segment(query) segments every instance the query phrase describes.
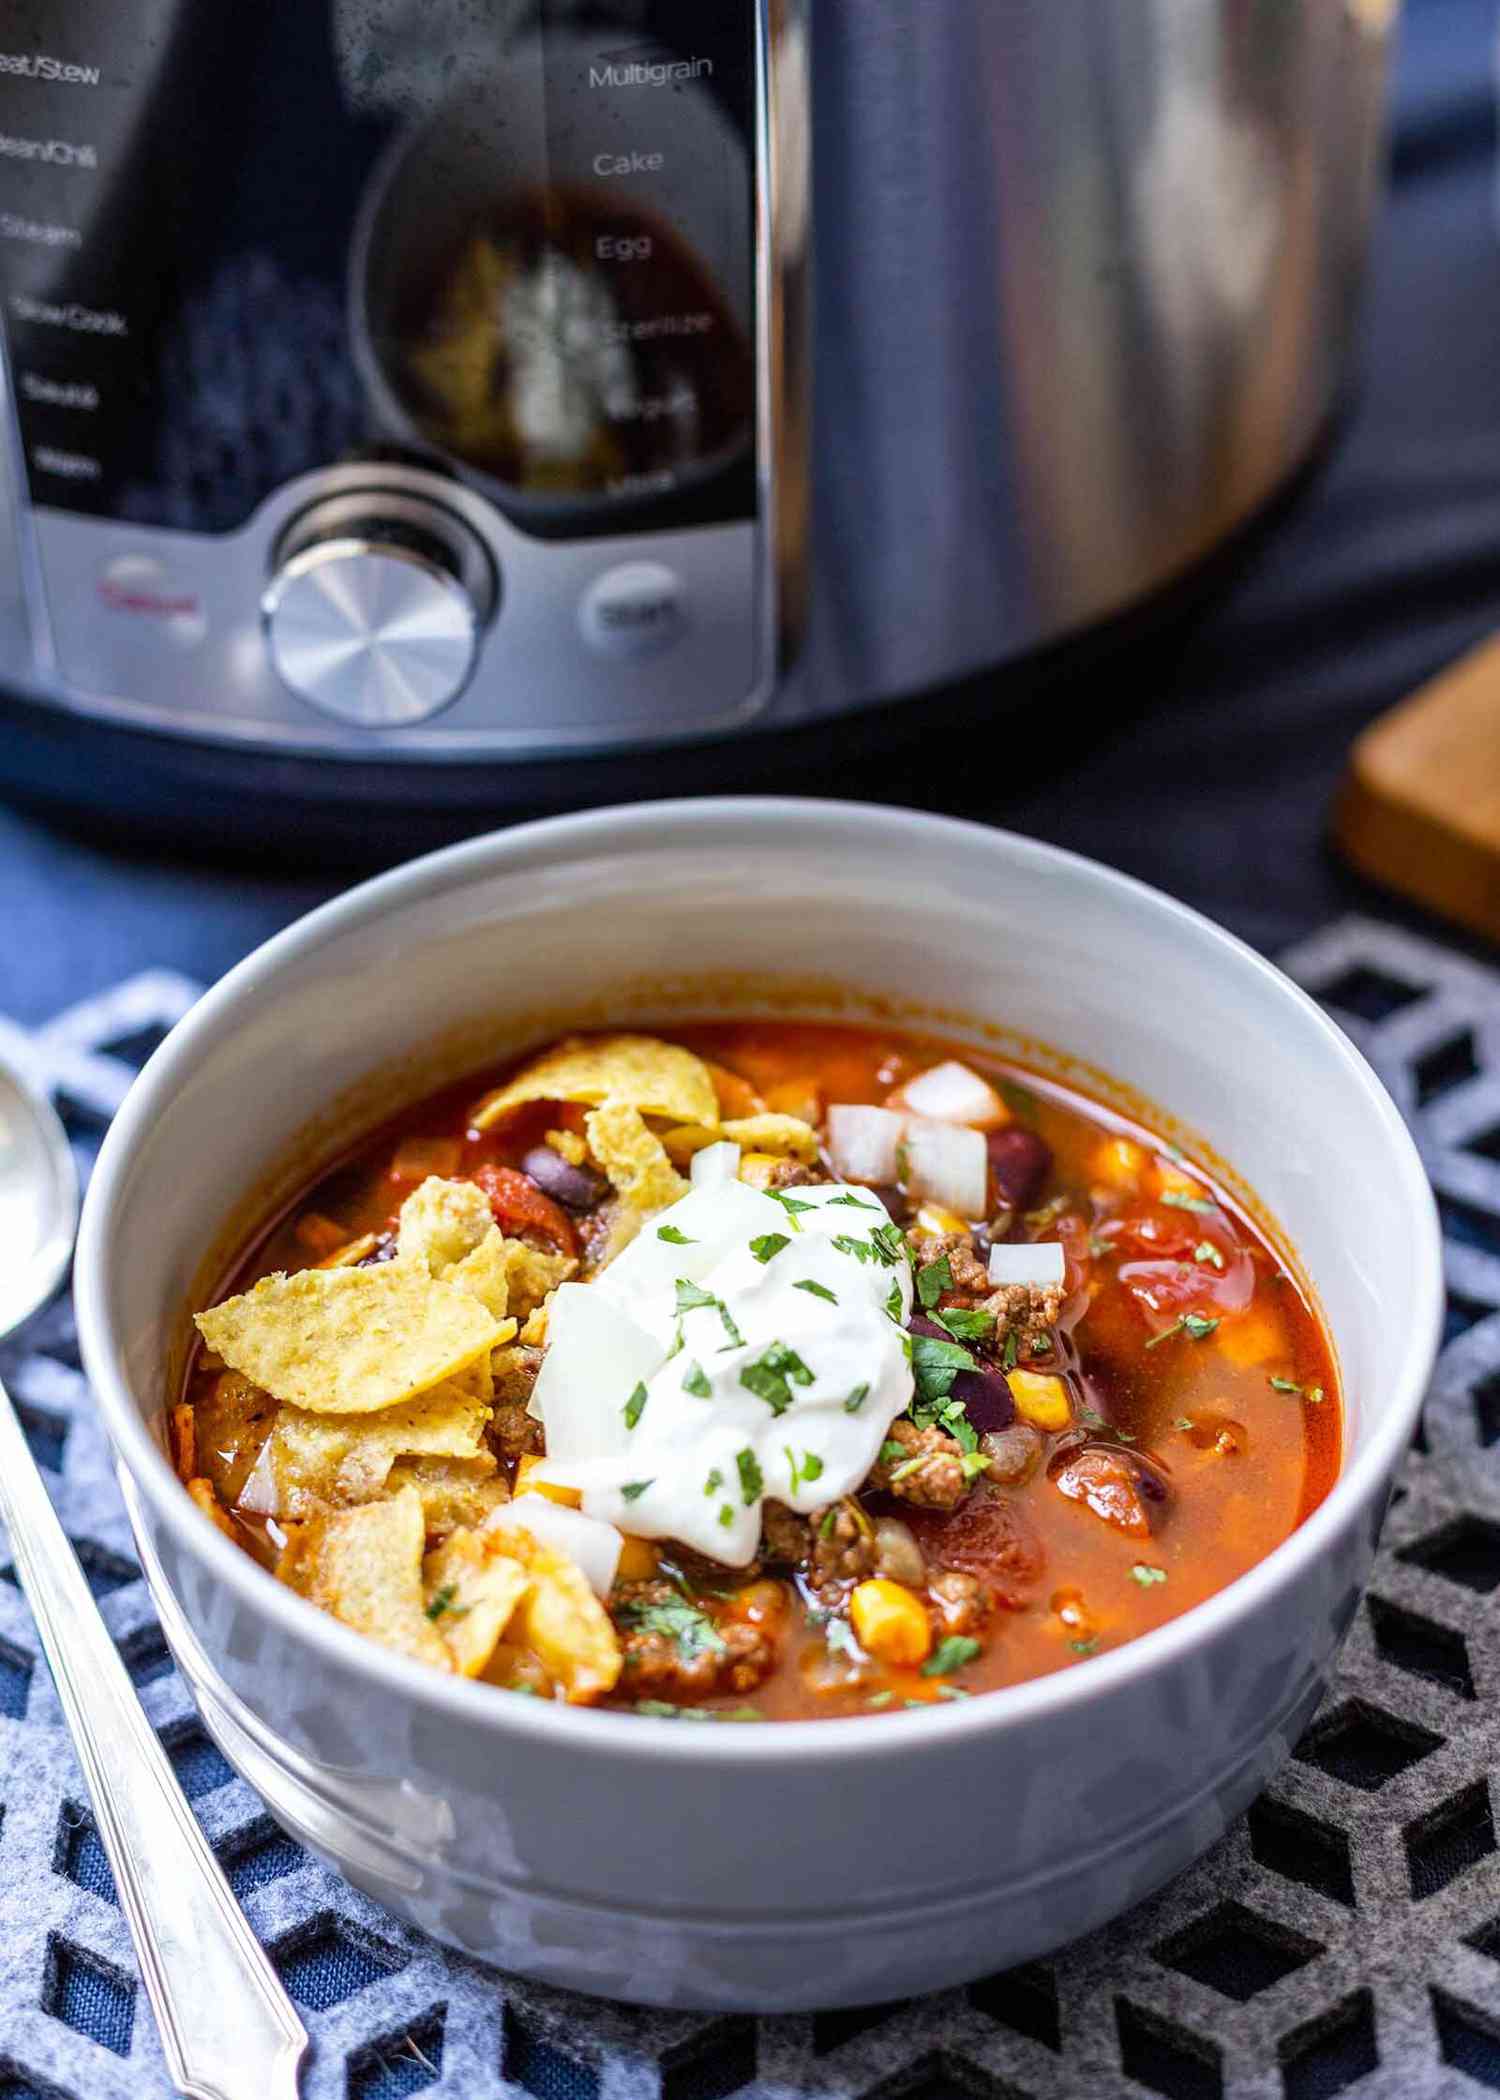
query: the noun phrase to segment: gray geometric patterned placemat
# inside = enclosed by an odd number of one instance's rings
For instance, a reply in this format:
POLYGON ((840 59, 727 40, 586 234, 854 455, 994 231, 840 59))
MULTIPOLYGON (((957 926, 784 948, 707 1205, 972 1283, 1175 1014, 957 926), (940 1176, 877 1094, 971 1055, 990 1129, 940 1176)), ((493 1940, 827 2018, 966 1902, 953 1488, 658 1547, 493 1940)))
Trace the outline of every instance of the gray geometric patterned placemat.
MULTIPOLYGON (((1374 1578, 1319 1718, 1280 1779, 1214 1851, 1154 1900, 1055 1958, 908 2006, 755 2021, 647 2014, 521 1983, 454 1956, 395 1923, 282 1836, 204 1736, 148 1607, 62 1301, 0 1355, 2 1367, 108 1622, 206 1829, 314 2037, 305 2100, 495 2100, 954 2100, 1141 2100, 1397 2100, 1500 2091, 1500 1865, 1492 1775, 1500 1729, 1500 977, 1431 943, 1364 920, 1347 920, 1283 959, 1364 1048, 1415 1129, 1444 1210, 1451 1306, 1446 1344, 1417 1446, 1405 1465, 1374 1578)), ((0 1566, 0 2100, 164 2100, 171 2088, 78 1773, 14 1578, 0 1566)), ((0 1022, 0 1049, 24 1059, 60 1103, 84 1169, 133 1072, 197 987, 155 972, 67 1012, 28 1037, 0 1022)))

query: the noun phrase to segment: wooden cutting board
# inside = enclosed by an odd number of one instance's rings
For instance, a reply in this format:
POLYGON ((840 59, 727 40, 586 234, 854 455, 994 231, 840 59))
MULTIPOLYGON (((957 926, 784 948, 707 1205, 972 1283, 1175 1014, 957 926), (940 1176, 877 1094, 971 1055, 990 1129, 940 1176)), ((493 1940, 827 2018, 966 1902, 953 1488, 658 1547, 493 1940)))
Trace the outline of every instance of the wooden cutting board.
POLYGON ((1500 635, 1486 641, 1374 723, 1357 739, 1335 809, 1334 836, 1359 870, 1413 898, 1432 909, 1500 943, 1500 635))

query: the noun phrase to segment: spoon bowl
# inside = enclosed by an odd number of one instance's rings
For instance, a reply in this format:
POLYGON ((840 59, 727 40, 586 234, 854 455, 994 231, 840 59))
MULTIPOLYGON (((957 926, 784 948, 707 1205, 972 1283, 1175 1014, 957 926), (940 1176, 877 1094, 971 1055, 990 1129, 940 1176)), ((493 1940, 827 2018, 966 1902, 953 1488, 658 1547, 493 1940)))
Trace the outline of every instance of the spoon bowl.
POLYGON ((13 1332, 53 1296, 66 1275, 78 1226, 79 1190, 77 1171, 62 1122, 48 1100, 14 1067, 0 1060, 0 1245, 6 1249, 6 1262, 0 1266, 0 1340, 13 1332))

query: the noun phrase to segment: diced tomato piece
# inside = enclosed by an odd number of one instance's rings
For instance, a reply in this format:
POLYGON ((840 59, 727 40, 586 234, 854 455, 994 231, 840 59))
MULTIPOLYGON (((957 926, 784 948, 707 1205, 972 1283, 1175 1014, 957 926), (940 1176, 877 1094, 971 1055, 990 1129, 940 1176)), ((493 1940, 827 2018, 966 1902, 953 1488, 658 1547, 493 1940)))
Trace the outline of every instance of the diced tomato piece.
POLYGON ((1196 1311, 1208 1317, 1245 1311, 1254 1292, 1254 1267, 1249 1255, 1238 1249, 1224 1263, 1223 1269, 1193 1260, 1156 1260, 1124 1263, 1118 1271, 1120 1281, 1144 1313, 1149 1327, 1158 1332, 1173 1326, 1185 1313, 1196 1311))
POLYGON ((497 1224, 508 1237, 534 1236, 546 1240, 567 1256, 577 1255, 577 1242, 573 1224, 561 1206, 543 1192, 528 1176, 516 1168, 485 1164, 476 1169, 472 1177, 487 1198, 497 1224))
POLYGON ((902 1512, 931 1565, 959 1569, 979 1576, 993 1587, 997 1602, 1007 1609, 1023 1609, 1045 1566, 1045 1550, 1015 1501, 1002 1492, 979 1486, 952 1513, 904 1506, 902 1512))

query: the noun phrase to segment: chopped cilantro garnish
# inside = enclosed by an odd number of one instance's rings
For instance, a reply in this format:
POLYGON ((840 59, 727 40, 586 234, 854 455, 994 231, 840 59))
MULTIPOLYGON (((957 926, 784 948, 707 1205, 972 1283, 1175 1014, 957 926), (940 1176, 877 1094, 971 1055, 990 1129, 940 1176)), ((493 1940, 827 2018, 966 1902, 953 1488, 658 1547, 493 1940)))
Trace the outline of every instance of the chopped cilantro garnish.
POLYGON ((895 1168, 898 1186, 905 1188, 909 1179, 910 1169, 909 1147, 902 1141, 895 1147, 895 1168))
POLYGON ((1146 1349, 1151 1349, 1179 1334, 1185 1334, 1196 1341, 1201 1341, 1214 1333, 1220 1324, 1219 1316, 1208 1317, 1192 1311, 1179 1316, 1172 1326, 1149 1339, 1145 1345, 1146 1349))
POLYGON ((1137 1563, 1132 1565, 1129 1571, 1131 1578, 1143 1589, 1167 1582, 1167 1571, 1160 1567, 1144 1563, 1137 1563))
POLYGON ((453 1583, 448 1583, 439 1588, 425 1608, 425 1617, 433 1623, 445 1614, 457 1618, 466 1615, 469 1607, 455 1604, 457 1586, 453 1583))
POLYGON ((943 1292, 954 1287, 951 1266, 948 1256, 944 1255, 937 1260, 924 1266, 918 1271, 916 1280, 918 1297, 924 1309, 930 1311, 936 1306, 943 1292))
POLYGON ((747 1447, 737 1455, 736 1463, 744 1505, 749 1508, 764 1492, 764 1481, 762 1472, 753 1450, 747 1447))
MULTIPOLYGON (((830 1207, 855 1207, 867 1210, 879 1211, 885 1207, 877 1201, 868 1202, 855 1196, 850 1190, 830 1200, 830 1207)), ((814 1206, 803 1206, 808 1209, 814 1206)))
POLYGON ((684 1345, 683 1320, 679 1317, 676 1321, 672 1343, 664 1360, 669 1361, 681 1351, 684 1345))
POLYGON ((897 1464, 906 1457, 906 1446, 895 1439, 887 1439, 882 1443, 878 1456, 880 1462, 886 1464, 897 1464))
POLYGON ((893 1279, 885 1306, 888 1316, 900 1325, 904 1317, 904 1304, 899 1279, 893 1279))
POLYGON ((784 1248, 790 1244, 788 1236, 780 1233, 768 1233, 752 1239, 749 1243, 750 1250, 755 1259, 762 1264, 767 1264, 784 1248))
POLYGON ((743 1337, 723 1301, 715 1295, 688 1279, 679 1278, 676 1282, 675 1310, 680 1318, 692 1310, 712 1308, 717 1310, 729 1340, 727 1346, 741 1346, 743 1337))
POLYGON ((644 1382, 638 1382, 623 1408, 623 1417, 627 1429, 634 1429, 641 1417, 648 1398, 647 1388, 644 1382))
POLYGON ((1193 1430, 1195 1425, 1192 1419, 1187 1417, 1178 1417, 1174 1423, 1174 1427, 1180 1432, 1189 1432, 1193 1430))
POLYGON ((1080 1413, 1080 1418, 1086 1427, 1114 1437, 1120 1441, 1129 1444, 1137 1440, 1135 1434, 1120 1428, 1097 1411, 1090 1408, 1083 1408, 1080 1413))
POLYGON ((788 1463, 790 1479, 790 1492, 795 1495, 801 1484, 817 1480, 823 1474, 824 1466, 821 1457, 811 1451, 804 1451, 800 1469, 791 1446, 783 1446, 788 1463))
POLYGON ((1303 1389, 1300 1384, 1293 1380, 1279 1375, 1271 1375, 1267 1381, 1273 1390, 1282 1393, 1301 1395, 1303 1389))
POLYGON ((849 1235, 835 1235, 832 1240, 833 1247, 838 1251, 850 1256, 864 1265, 878 1259, 878 1253, 872 1241, 849 1235))
POLYGON ((772 1341, 758 1357, 740 1368, 740 1383, 768 1404, 777 1417, 793 1404, 789 1381, 805 1387, 813 1382, 814 1374, 795 1351, 780 1341, 772 1341))
POLYGON ((726 1503, 720 1507, 718 1514, 718 1523, 723 1528, 731 1528, 735 1520, 735 1515, 732 1505, 726 1503))
POLYGON ((972 1371, 977 1367, 970 1351, 956 1342, 946 1342, 930 1336, 920 1335, 912 1338, 912 1359, 918 1399, 924 1402, 933 1402, 948 1398, 959 1371, 972 1371))
POLYGON ((794 1282, 793 1287, 819 1298, 831 1304, 837 1305, 838 1301, 836 1294, 821 1283, 811 1279, 802 1279, 794 1282))
POLYGON ((717 1493, 723 1483, 723 1476, 722 1471, 716 1468, 710 1472, 704 1490, 705 1497, 710 1498, 717 1493))
POLYGON ((1002 1367, 1008 1371, 1016 1368, 1019 1349, 1019 1340, 1017 1331, 1013 1327, 1007 1333, 1002 1356, 1002 1367))
POLYGON ((884 1690, 873 1695, 865 1702, 868 1710, 879 1710, 889 1706, 893 1702, 895 1695, 891 1690, 884 1690))
POLYGON ((624 1484, 621 1489, 622 1498, 628 1503, 632 1503, 639 1499, 652 1485, 654 1481, 648 1479, 624 1484))
POLYGON ((725 1652, 726 1644, 709 1617, 684 1596, 664 1599, 629 1600, 615 1608, 615 1615, 620 1624, 629 1630, 659 1635, 672 1641, 684 1663, 705 1655, 725 1652))
POLYGON ((690 1237, 685 1235, 674 1225, 668 1224, 657 1228, 657 1237, 661 1241, 680 1246, 696 1244, 690 1237))
POLYGON ((764 1717, 759 1709, 749 1704, 730 1709, 680 1706, 666 1701, 647 1699, 636 1701, 634 1711, 652 1717, 689 1721, 737 1723, 761 1721, 764 1717))
POLYGON ((1163 1191, 1160 1200, 1162 1204, 1200 1214, 1213 1215, 1218 1209, 1218 1205, 1209 1199, 1173 1189, 1163 1191))
POLYGON ((966 1482, 971 1482, 986 1470, 991 1461, 987 1453, 977 1449, 970 1452, 965 1452, 961 1460, 963 1475, 966 1482))
POLYGON ((961 1341, 980 1341, 986 1339, 993 1331, 996 1323, 994 1315, 984 1310, 951 1307, 936 1313, 936 1321, 961 1341))
POLYGON ((1014 1116, 1023 1123, 1034 1126, 1037 1120, 1037 1106, 1035 1097, 1027 1088, 1013 1081, 1001 1080, 999 1084, 1000 1094, 1014 1116))
POLYGON ((971 1637, 951 1635, 942 1640, 934 1652, 921 1666, 921 1674, 931 1677, 948 1675, 965 1666, 976 1658, 981 1651, 981 1644, 971 1637))
POLYGON ((1084 1639, 1073 1639, 1069 1644, 1071 1651, 1080 1656, 1091 1656, 1097 1651, 1099 1643, 1097 1637, 1091 1637, 1084 1639))
POLYGON ((869 1383, 860 1383, 853 1388, 844 1403, 844 1412, 852 1414, 857 1413, 867 1398, 870 1390, 869 1383))
POLYGON ((780 1204, 792 1220, 794 1230, 798 1232, 802 1229, 797 1221, 799 1216, 813 1210, 816 1206, 804 1200, 794 1198, 784 1192, 769 1189, 763 1192, 780 1204))
POLYGON ((712 1386, 700 1363, 693 1359, 682 1381, 682 1389, 695 1397, 707 1399, 712 1397, 712 1386))
POLYGON ((1205 1240, 1199 1242, 1194 1250, 1194 1259, 1201 1264, 1208 1265, 1220 1272, 1224 1271, 1225 1265, 1223 1254, 1212 1242, 1205 1240))

